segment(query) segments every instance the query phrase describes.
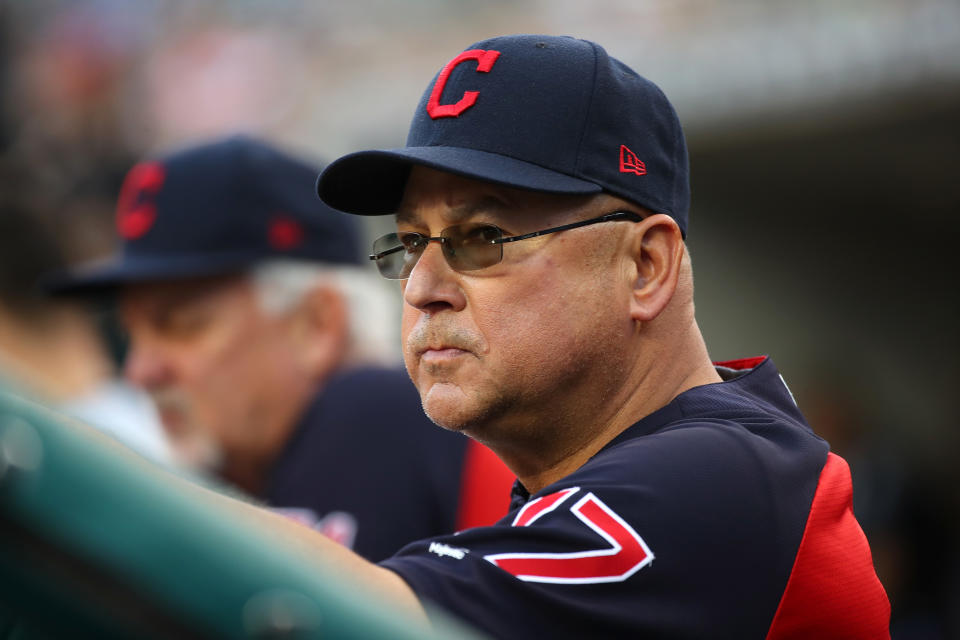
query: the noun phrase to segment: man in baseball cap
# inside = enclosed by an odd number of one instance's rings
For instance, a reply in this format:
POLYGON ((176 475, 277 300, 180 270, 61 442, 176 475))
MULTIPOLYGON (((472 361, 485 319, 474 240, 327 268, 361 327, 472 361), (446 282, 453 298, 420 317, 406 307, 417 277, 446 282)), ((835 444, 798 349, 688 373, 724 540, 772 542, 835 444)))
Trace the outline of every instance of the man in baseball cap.
POLYGON ((422 95, 404 148, 353 153, 334 162, 319 176, 318 195, 333 208, 361 215, 393 214, 398 230, 375 241, 371 257, 384 277, 402 281, 404 361, 432 421, 488 444, 518 476, 510 513, 495 525, 416 543, 374 568, 316 541, 316 549, 417 611, 417 602, 437 603, 495 637, 886 638, 890 605, 873 569, 868 543, 852 513, 850 476, 846 463, 811 431, 769 356, 712 364, 694 314, 692 269, 687 247, 689 197, 687 152, 676 113, 661 90, 593 43, 566 37, 515 35, 476 42, 443 66, 422 95))
POLYGON ((317 168, 262 141, 246 136, 236 136, 189 147, 136 165, 129 172, 119 195, 116 220, 121 249, 107 261, 81 267, 50 285, 56 292, 90 295, 102 291, 116 296, 120 319, 129 336, 125 377, 151 394, 172 447, 181 462, 214 473, 372 559, 384 558, 411 540, 497 519, 505 512, 513 476, 489 451, 464 437, 441 432, 428 422, 403 371, 395 367, 392 303, 378 276, 361 262, 356 220, 318 203, 314 190, 317 168))

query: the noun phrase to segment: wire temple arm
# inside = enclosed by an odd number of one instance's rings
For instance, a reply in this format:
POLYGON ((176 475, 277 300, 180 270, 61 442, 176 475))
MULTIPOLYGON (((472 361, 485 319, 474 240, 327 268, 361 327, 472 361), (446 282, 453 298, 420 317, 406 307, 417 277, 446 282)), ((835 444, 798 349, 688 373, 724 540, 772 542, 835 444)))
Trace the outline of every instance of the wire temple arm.
POLYGON ((590 219, 516 236, 505 237, 497 239, 491 241, 491 243, 501 243, 517 241, 557 232, 575 228, 609 221, 624 220, 635 222, 642 220, 642 216, 633 212, 621 211, 606 214, 602 216, 590 219))
POLYGON ((405 249, 405 246, 401 244, 397 246, 368 256, 369 260, 377 260, 391 254, 405 249))

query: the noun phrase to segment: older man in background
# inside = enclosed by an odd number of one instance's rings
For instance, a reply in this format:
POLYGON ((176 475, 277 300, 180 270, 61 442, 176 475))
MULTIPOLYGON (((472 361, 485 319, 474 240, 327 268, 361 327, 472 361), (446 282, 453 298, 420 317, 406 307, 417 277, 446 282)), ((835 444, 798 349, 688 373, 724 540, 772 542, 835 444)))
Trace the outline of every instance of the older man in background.
POLYGON ((376 276, 360 266, 359 230, 351 218, 322 206, 314 195, 315 168, 260 141, 238 136, 185 149, 135 166, 129 172, 118 199, 117 226, 122 248, 109 262, 82 266, 52 286, 59 293, 115 295, 122 324, 130 336, 125 377, 151 394, 177 459, 191 467, 211 472, 373 560, 383 559, 410 541, 494 521, 506 512, 512 475, 488 450, 459 435, 437 430, 423 414, 416 391, 403 371, 395 367, 392 302, 376 276))

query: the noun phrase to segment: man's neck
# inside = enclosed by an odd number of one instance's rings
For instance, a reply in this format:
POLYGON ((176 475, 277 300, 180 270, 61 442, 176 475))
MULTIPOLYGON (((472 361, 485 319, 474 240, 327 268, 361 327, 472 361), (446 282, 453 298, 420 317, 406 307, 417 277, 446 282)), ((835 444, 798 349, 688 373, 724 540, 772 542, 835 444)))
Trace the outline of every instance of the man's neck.
POLYGON ((646 365, 640 364, 622 387, 619 393, 596 412, 596 420, 591 421, 587 427, 571 432, 574 437, 567 438, 562 449, 558 447, 548 464, 543 465, 544 452, 504 452, 503 459, 517 475, 524 487, 533 494, 574 472, 622 432, 646 416, 668 404, 679 395, 692 388, 722 381, 711 362, 699 330, 694 324, 684 343, 670 348, 645 348, 646 365))
POLYGON ((266 473, 262 467, 249 464, 235 464, 220 470, 219 475, 226 481, 238 487, 246 493, 254 497, 263 498, 262 494, 265 489, 266 479, 265 480, 266 473))
POLYGON ((253 496, 263 498, 269 487, 272 470, 289 446, 303 422, 309 419, 309 413, 318 390, 313 387, 305 386, 299 389, 291 388, 290 397, 265 414, 264 423, 268 422, 272 425, 260 445, 243 454, 237 453, 229 456, 217 473, 223 478, 253 496))

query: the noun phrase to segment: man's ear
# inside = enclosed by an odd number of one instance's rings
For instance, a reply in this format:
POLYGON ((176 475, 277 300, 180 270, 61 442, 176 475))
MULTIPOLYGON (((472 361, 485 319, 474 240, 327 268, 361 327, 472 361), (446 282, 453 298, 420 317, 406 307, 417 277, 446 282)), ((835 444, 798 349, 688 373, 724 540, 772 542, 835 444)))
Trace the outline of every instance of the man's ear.
POLYGON ((641 322, 649 322, 658 316, 666 307, 675 293, 681 269, 684 247, 681 231, 674 220, 665 214, 654 214, 635 224, 631 231, 631 249, 637 275, 633 288, 630 306, 631 319, 641 322))
POLYGON ((344 295, 335 287, 322 285, 314 288, 305 294, 289 318, 292 341, 293 356, 305 374, 319 381, 324 379, 342 364, 347 352, 349 339, 349 313, 344 295))

